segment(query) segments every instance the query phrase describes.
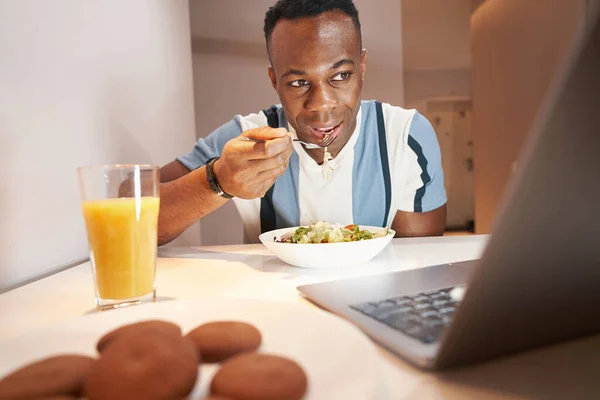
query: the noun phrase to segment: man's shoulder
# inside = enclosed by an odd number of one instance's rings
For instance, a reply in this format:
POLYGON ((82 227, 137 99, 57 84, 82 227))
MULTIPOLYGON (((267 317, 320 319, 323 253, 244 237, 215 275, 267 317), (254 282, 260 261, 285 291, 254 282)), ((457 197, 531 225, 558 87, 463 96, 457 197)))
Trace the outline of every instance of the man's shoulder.
POLYGON ((252 127, 256 127, 270 125, 269 123, 270 119, 274 119, 277 121, 279 126, 283 126, 282 124, 285 120, 285 115, 281 104, 274 104, 270 106, 248 114, 239 114, 235 116, 235 119, 243 128, 248 129, 252 127))
POLYGON ((262 116, 264 119, 264 116, 273 113, 279 114, 279 113, 283 112, 282 105, 280 104, 273 104, 269 106, 255 111, 254 112, 235 115, 238 117, 246 119, 247 118, 252 118, 258 115, 258 116, 262 116))
POLYGON ((363 121, 364 121, 363 126, 378 126, 380 118, 383 123, 386 131, 388 135, 393 132, 396 135, 409 129, 411 124, 418 112, 414 109, 408 109, 388 103, 375 100, 363 100, 361 103, 361 110, 363 121))
POLYGON ((363 113, 377 113, 378 108, 380 108, 386 120, 388 116, 398 117, 411 118, 419 112, 414 109, 408 109, 388 103, 382 101, 374 100, 362 100, 361 103, 361 108, 363 113))

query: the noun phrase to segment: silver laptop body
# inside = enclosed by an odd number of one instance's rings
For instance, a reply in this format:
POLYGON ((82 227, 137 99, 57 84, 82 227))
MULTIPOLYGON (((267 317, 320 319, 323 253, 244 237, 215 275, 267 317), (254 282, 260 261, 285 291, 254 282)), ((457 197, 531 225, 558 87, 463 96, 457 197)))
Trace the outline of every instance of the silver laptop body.
POLYGON ((600 332, 600 123, 600 25, 596 17, 596 23, 573 48, 545 99, 523 151, 520 169, 512 180, 491 237, 480 259, 463 263, 434 266, 420 269, 301 286, 297 289, 315 303, 353 322, 377 342, 403 358, 424 369, 441 369, 465 365, 532 348, 600 332), (406 297, 416 299, 413 295, 466 284, 467 290, 435 341, 427 343, 390 326, 352 306, 406 297))

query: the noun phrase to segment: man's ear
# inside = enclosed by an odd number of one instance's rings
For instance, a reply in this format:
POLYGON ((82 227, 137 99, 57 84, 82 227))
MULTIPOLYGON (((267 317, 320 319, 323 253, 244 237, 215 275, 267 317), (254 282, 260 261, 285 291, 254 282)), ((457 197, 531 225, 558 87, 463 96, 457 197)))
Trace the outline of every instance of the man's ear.
POLYGON ((362 49, 361 54, 361 73, 363 81, 366 73, 367 65, 367 51, 366 49, 362 49))
POLYGON ((277 81, 276 77, 275 72, 272 66, 269 66, 268 69, 268 74, 272 84, 273 87, 276 91, 277 85, 277 81))

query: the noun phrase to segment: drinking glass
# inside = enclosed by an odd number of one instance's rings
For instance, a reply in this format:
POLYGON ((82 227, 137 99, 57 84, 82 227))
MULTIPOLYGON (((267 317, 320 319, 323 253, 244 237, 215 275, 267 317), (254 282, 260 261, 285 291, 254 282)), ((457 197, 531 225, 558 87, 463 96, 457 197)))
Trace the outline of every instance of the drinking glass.
POLYGON ((148 165, 112 165, 79 167, 77 171, 82 202, 82 206, 90 252, 90 259, 93 272, 96 302, 97 308, 102 310, 156 300, 156 271, 157 229, 159 209, 159 167, 148 165))

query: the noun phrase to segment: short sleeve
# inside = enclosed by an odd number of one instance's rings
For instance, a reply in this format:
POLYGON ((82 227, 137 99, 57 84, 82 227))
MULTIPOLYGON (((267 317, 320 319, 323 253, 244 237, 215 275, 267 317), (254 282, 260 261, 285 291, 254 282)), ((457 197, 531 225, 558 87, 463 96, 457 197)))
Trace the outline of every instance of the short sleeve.
POLYGON ((237 117, 216 129, 205 138, 200 138, 196 143, 192 151, 185 155, 178 157, 177 160, 190 170, 194 170, 206 164, 206 162, 212 158, 220 156, 224 146, 230 140, 240 135, 242 131, 239 117, 237 117))
POLYGON ((434 210, 444 205, 448 201, 445 189, 440 147, 435 131, 429 121, 416 111, 410 124, 405 154, 406 158, 403 163, 405 174, 405 185, 397 205, 398 210, 410 212, 426 212, 434 210))

